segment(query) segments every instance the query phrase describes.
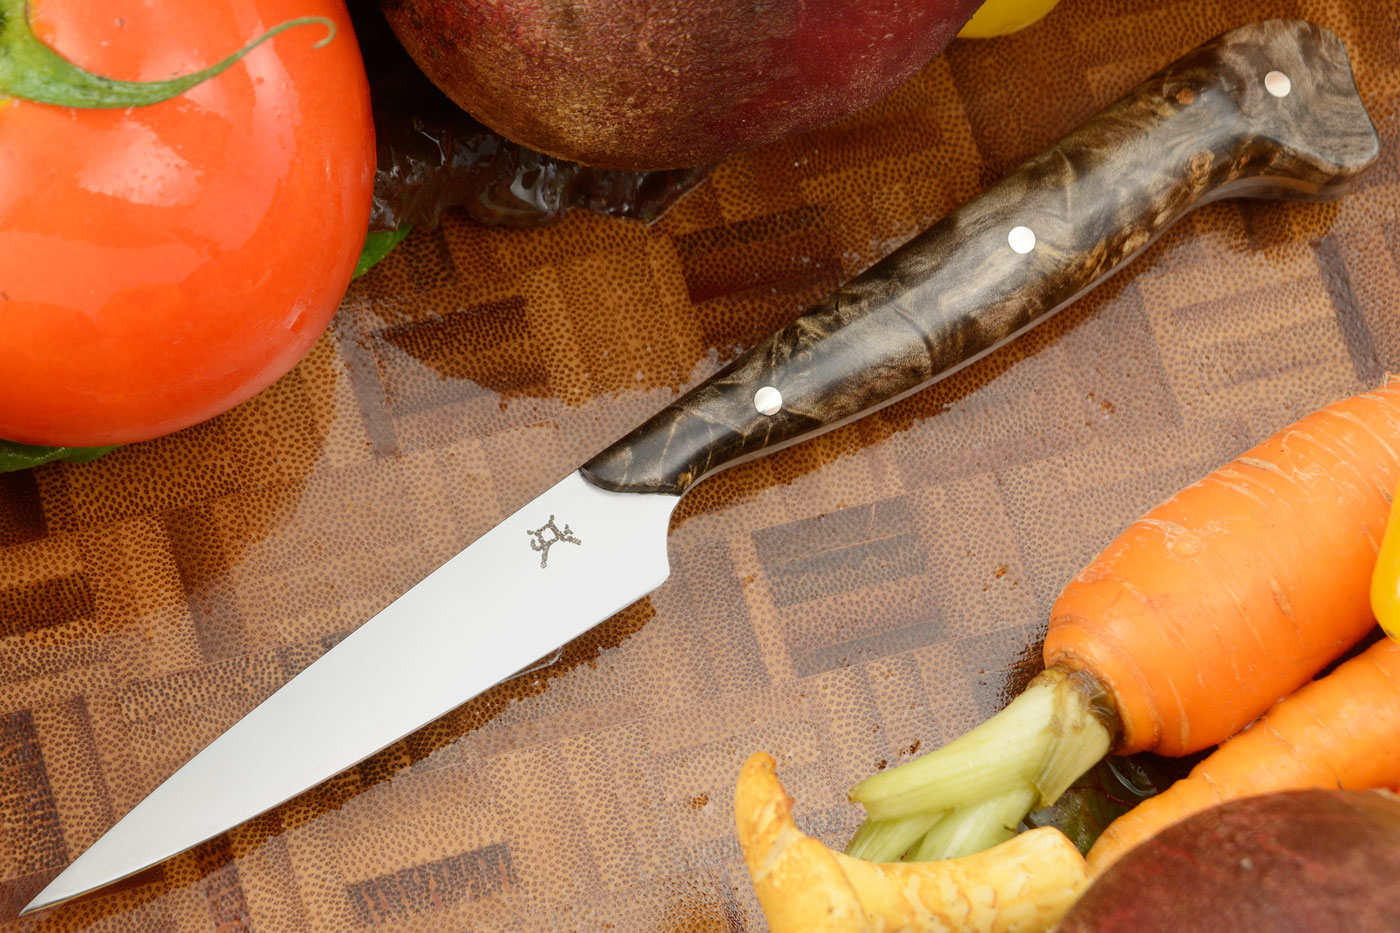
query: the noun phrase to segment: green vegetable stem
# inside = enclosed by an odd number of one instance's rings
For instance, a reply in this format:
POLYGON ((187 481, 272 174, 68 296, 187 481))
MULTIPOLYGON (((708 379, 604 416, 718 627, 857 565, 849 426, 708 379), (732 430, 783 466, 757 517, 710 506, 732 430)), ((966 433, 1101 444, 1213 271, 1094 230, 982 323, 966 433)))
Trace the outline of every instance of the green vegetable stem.
POLYGON ((923 861, 957 857, 981 851, 1012 837, 1030 810, 1051 805, 1080 776, 1109 751, 1115 729, 1115 714, 1101 691, 1075 674, 1053 667, 1040 673, 1017 698, 996 716, 951 743, 896 768, 866 778, 850 790, 850 799, 865 806, 867 817, 846 849, 849 855, 873 861, 923 861))
POLYGON ((21 98, 41 103, 78 108, 120 109, 157 103, 174 97, 227 69, 261 43, 281 32, 302 25, 321 24, 329 33, 312 47, 322 48, 334 38, 337 28, 329 18, 317 16, 294 18, 273 27, 221 61, 190 74, 158 81, 121 81, 94 74, 65 59, 33 34, 27 15, 26 0, 0 0, 0 95, 21 98))

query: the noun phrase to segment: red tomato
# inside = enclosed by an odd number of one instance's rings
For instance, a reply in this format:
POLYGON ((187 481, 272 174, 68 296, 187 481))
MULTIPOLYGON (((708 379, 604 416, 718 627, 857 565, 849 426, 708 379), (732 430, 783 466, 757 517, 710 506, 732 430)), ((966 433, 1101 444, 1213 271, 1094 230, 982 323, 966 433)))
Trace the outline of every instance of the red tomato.
POLYGON ((320 336, 344 294, 366 234, 375 159, 368 86, 350 22, 341 0, 28 0, 34 34, 85 70, 115 79, 149 81, 192 72, 214 63, 283 21, 304 16, 328 16, 338 28, 330 43, 314 47, 328 33, 324 24, 297 25, 269 39, 227 70, 164 102, 121 110, 75 109, 0 97, 0 439, 48 445, 91 446, 141 441, 203 421, 247 399, 288 371, 320 336))

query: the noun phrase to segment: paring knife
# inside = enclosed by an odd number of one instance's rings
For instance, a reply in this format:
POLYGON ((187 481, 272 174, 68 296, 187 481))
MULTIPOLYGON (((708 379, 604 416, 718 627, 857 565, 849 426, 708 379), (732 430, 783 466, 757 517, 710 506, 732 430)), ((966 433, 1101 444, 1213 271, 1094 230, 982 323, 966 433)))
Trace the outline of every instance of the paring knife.
POLYGON ((1038 323, 1119 268, 1186 212, 1213 199, 1240 196, 1320 201, 1340 195, 1377 156, 1379 140, 1355 88, 1345 50, 1335 34, 1304 22, 1271 21, 1238 28, 1193 51, 851 282, 591 460, 466 548, 300 673, 161 784, 47 886, 23 911, 45 908, 133 874, 242 823, 355 764, 525 667, 660 585, 668 574, 666 538, 671 511, 689 487, 726 466, 805 439, 913 393, 1038 323))

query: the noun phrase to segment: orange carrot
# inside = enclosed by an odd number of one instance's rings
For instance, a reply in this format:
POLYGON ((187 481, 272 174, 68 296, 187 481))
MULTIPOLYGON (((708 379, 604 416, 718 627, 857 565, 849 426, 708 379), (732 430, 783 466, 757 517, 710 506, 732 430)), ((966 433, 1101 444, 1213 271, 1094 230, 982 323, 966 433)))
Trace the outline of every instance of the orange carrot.
POLYGON ((1299 421, 1161 505, 1128 529, 1065 589, 1054 607, 1044 648, 1044 663, 1088 671, 1111 692, 1122 730, 1115 749, 1122 754, 1146 750, 1168 755, 1186 754, 1222 742, 1356 643, 1375 624, 1369 605, 1370 578, 1400 472, 1400 379, 1375 391, 1339 401, 1299 421))
POLYGON ((1369 607, 1370 577, 1400 471, 1400 384, 1400 378, 1309 415, 1160 505, 1126 530, 1068 585, 1054 605, 1043 650, 1046 671, 995 718, 941 749, 856 784, 849 796, 865 805, 868 817, 847 852, 870 859, 949 857, 1006 837, 1029 805, 1046 805, 1107 750, 1183 755, 1224 741, 1354 645, 1375 623, 1369 607), (924 828, 937 813, 946 814, 931 831, 924 828))
POLYGON ((1275 705, 1263 718, 1227 741, 1195 767, 1190 774, 1157 796, 1146 800, 1111 824, 1091 849, 1088 859, 1091 872, 1103 871, 1132 847, 1192 814, 1232 799, 1283 790, 1310 788, 1372 789, 1394 787, 1400 780, 1400 644, 1386 638, 1324 677, 1309 683, 1275 705))

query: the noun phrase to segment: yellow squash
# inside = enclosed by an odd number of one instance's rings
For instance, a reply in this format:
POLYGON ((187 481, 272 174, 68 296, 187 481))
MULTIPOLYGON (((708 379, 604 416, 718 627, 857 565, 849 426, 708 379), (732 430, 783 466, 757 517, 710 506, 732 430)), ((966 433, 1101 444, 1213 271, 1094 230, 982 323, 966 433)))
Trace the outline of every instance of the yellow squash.
POLYGON ((958 34, 959 38, 990 38, 1016 32, 1040 20, 1057 4, 1058 0, 987 0, 958 34))
POLYGON ((1372 577, 1370 596, 1373 613, 1383 629, 1392 638, 1400 641, 1400 508, 1395 507, 1396 496, 1400 496, 1399 489, 1391 500, 1392 505, 1383 539, 1378 552, 1376 565, 1372 577))
POLYGON ((735 802, 738 835, 755 890, 773 933, 888 933, 892 931, 964 931, 982 933, 1026 933, 1051 929, 1073 902, 1086 882, 1085 861, 1073 844, 1057 830, 1046 826, 1026 832, 983 852, 961 858, 927 862, 875 863, 847 856, 800 832, 792 818, 792 801, 777 778, 772 757, 761 752, 749 757, 738 779, 735 802))

